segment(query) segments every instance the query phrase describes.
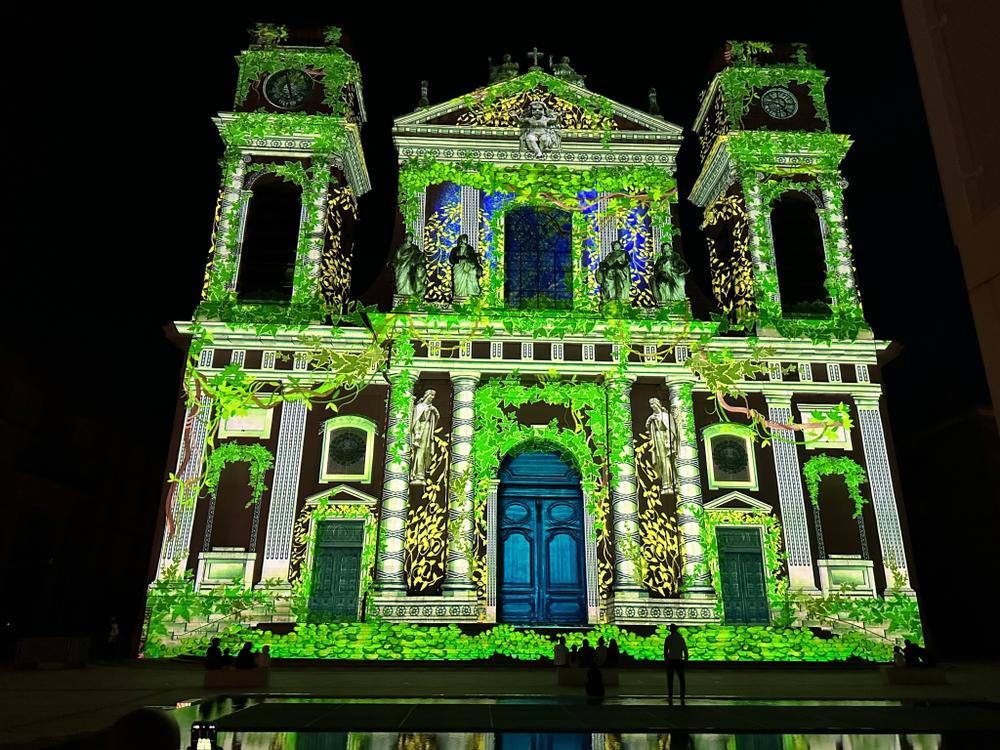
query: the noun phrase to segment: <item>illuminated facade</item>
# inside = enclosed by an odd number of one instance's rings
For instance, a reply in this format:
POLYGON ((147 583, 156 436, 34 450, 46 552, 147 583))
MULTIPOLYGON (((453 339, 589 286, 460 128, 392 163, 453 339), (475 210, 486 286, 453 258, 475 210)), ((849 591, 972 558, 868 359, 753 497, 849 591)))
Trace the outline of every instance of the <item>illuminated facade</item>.
POLYGON ((493 69, 487 88, 398 118, 393 131, 400 162, 399 208, 406 235, 372 294, 382 302, 366 308, 350 298, 351 258, 376 249, 351 247, 357 197, 370 188, 358 132, 365 118, 358 68, 338 46, 336 29, 314 47, 292 46, 281 27, 260 27, 256 45, 241 55, 236 106, 216 120, 227 147, 203 302, 179 330, 192 336, 187 410, 178 428, 176 468, 166 489, 163 534, 149 601, 148 652, 198 647, 217 630, 272 642, 272 654, 361 658, 472 658, 498 652, 527 657, 547 653, 549 641, 522 628, 554 625, 618 635, 635 656, 656 657, 652 627, 671 622, 700 628, 689 636, 696 658, 884 658, 896 637, 919 637, 919 622, 880 403, 878 353, 886 347, 866 326, 854 280, 839 167, 850 141, 830 131, 820 73, 802 50, 732 42, 725 67, 707 87, 696 122, 703 168, 689 199, 703 209, 716 316, 693 315, 677 227, 675 165, 682 128, 589 91, 566 59, 546 70, 534 63, 523 75, 509 60, 493 69), (834 640, 814 639, 808 626, 833 630, 834 640))

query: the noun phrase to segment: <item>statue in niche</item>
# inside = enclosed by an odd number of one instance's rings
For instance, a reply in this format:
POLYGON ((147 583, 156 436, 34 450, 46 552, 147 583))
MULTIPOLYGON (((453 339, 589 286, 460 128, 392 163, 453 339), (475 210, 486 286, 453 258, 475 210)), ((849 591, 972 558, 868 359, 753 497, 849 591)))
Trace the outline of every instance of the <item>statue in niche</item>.
POLYGON ((652 276, 652 290, 654 299, 660 307, 672 301, 682 300, 686 299, 685 288, 685 277, 691 269, 679 252, 671 249, 668 243, 662 243, 660 250, 653 265, 652 276))
POLYGON ((426 285, 425 259, 422 250, 413 242, 412 233, 406 232, 403 243, 397 250, 393 261, 397 295, 423 297, 426 285))
POLYGON ((596 273, 596 279, 600 285, 602 299, 606 302, 612 300, 624 302, 629 301, 631 276, 631 260, 623 245, 620 241, 613 241, 611 250, 598 266, 596 273))
POLYGON ((480 292, 479 276, 483 273, 477 251, 469 243, 468 235, 464 234, 459 237, 457 244, 451 251, 449 261, 452 267, 453 297, 458 300, 478 296, 480 292))
POLYGON ((421 485, 425 484, 433 456, 434 436, 440 415, 433 403, 435 391, 429 388, 415 404, 412 411, 409 428, 409 441, 411 450, 410 484, 421 485))
POLYGON ((653 413, 646 419, 646 427, 653 444, 653 456, 654 464, 660 483, 660 494, 675 494, 675 469, 679 440, 679 436, 676 423, 669 412, 662 404, 659 399, 654 397, 648 400, 653 413))
POLYGON ((543 157, 545 153, 558 152, 561 147, 561 139, 559 134, 560 120, 558 113, 554 112, 544 101, 538 99, 530 101, 520 120, 522 130, 521 139, 522 148, 531 152, 537 159, 543 157))

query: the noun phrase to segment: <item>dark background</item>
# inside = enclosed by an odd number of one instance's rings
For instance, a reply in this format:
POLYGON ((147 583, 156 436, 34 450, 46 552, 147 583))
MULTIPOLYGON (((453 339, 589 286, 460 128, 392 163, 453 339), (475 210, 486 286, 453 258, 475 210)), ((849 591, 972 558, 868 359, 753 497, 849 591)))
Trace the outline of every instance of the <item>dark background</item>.
MULTIPOLYGON (((536 45, 547 56, 569 55, 591 90, 643 110, 655 85, 664 118, 688 129, 725 39, 807 42, 831 78, 826 94, 834 131, 851 135, 855 143, 845 161, 849 223, 866 315, 878 337, 900 343, 885 370, 886 395, 916 559, 913 563, 935 644, 942 653, 972 654, 983 646, 965 635, 995 567, 987 553, 997 534, 998 444, 958 255, 953 246, 902 16, 892 3, 868 3, 863 14, 827 4, 818 12, 770 3, 736 11, 717 5, 668 15, 635 6, 597 6, 567 19, 562 10, 543 3, 522 8, 488 5, 399 15, 383 5, 366 17, 336 13, 321 16, 165 17, 64 19, 57 28, 37 19, 27 28, 41 40, 35 54, 6 79, 11 170, 6 185, 4 301, 9 307, 0 404, 0 467, 5 477, 0 528, 0 614, 7 632, 100 633, 113 613, 122 621, 124 636, 134 636, 141 613, 149 556, 161 540, 153 539, 184 357, 166 334, 170 321, 187 319, 197 303, 209 244, 222 147, 210 116, 232 107, 237 54, 247 43, 245 31, 255 20, 343 26, 343 44, 360 63, 368 117, 362 140, 374 190, 360 199, 354 294, 362 292, 382 269, 394 236, 397 164, 390 137, 392 118, 414 110, 421 78, 429 80, 432 104, 485 85, 488 54, 496 61, 507 51, 527 70, 526 52, 536 45)), ((690 135, 679 160, 683 247, 705 294, 709 275, 697 210, 686 199, 699 167, 690 135)))

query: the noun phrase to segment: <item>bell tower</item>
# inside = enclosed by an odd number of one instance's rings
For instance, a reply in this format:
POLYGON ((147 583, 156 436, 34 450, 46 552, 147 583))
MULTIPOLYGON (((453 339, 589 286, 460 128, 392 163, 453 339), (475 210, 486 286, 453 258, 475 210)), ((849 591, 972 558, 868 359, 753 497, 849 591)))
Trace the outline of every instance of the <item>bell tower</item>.
POLYGON ((701 170, 690 197, 704 212, 703 230, 708 242, 713 294, 724 318, 733 325, 754 327, 759 333, 792 337, 850 339, 871 337, 861 309, 843 205, 844 182, 839 167, 850 146, 849 137, 831 132, 824 90, 827 77, 809 61, 805 45, 775 45, 753 42, 728 42, 724 55, 724 65, 703 94, 694 129, 698 137, 701 170))
POLYGON ((359 67, 339 45, 340 30, 332 26, 323 32, 294 32, 283 26, 259 24, 251 32, 252 44, 236 58, 239 68, 233 111, 221 113, 214 120, 225 143, 222 180, 209 261, 197 319, 244 323, 306 324, 322 321, 328 313, 338 314, 350 295, 352 230, 356 215, 356 197, 370 190, 360 139, 360 126, 365 120, 359 67))

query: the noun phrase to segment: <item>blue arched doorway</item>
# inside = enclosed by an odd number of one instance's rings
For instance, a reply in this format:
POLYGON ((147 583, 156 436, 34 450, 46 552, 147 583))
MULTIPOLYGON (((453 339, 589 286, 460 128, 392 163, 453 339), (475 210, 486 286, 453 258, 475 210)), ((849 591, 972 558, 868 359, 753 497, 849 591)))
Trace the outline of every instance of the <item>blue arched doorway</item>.
POLYGON ((498 618, 500 622, 530 625, 543 624, 586 625, 587 611, 583 496, 578 471, 553 451, 524 452, 505 460, 499 473, 498 618))

